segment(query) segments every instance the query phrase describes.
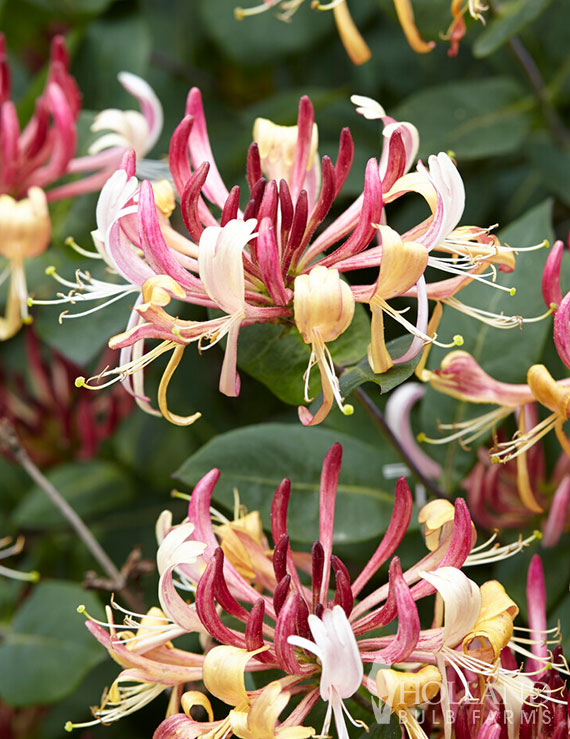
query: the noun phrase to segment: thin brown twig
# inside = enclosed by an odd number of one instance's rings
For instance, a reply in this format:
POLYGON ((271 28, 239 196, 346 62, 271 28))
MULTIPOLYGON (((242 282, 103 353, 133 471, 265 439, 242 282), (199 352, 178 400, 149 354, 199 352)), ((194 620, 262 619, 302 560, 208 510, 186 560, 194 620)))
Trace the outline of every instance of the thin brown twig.
POLYGON ((81 518, 77 513, 35 464, 21 444, 12 425, 7 419, 3 418, 0 422, 0 449, 5 449, 47 496, 50 501, 60 512, 87 548, 113 585, 130 607, 139 607, 138 599, 130 592, 126 585, 126 578, 118 569, 81 518))
POLYGON ((428 490, 437 498, 446 498, 448 497, 442 489, 432 480, 424 475, 402 446, 400 442, 388 424, 383 413, 377 406, 366 392, 360 386, 353 391, 358 401, 373 421, 381 430, 384 435, 409 469, 411 474, 428 490))

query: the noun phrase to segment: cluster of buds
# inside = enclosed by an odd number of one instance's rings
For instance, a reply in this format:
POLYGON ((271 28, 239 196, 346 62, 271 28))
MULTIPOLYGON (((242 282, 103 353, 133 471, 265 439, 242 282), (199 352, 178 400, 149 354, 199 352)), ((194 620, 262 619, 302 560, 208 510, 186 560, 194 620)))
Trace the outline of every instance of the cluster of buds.
MULTIPOLYGON (((162 112, 152 90, 139 78, 125 74, 121 78, 122 85, 142 102, 143 114, 132 111, 105 111, 97 116, 92 127, 94 131, 113 130, 95 141, 86 157, 76 157, 77 135, 76 124, 81 106, 81 96, 75 81, 69 71, 69 57, 62 37, 57 36, 52 40, 49 68, 44 90, 36 100, 34 114, 21 132, 15 105, 11 99, 11 79, 4 36, 0 33, 0 139, 2 143, 0 161, 0 256, 9 262, 0 279, 11 278, 4 317, 0 319, 0 341, 11 338, 24 323, 30 322, 24 261, 36 257, 45 251, 50 242, 51 224, 47 203, 99 190, 117 167, 125 150, 136 145, 141 138, 152 145, 159 134, 162 122, 162 112), (57 184, 63 177, 78 175, 82 177, 63 184, 57 184)), ((148 149, 138 146, 137 149, 142 157, 148 149)))
MULTIPOLYGON (((356 26, 349 11, 347 0, 333 0, 324 4, 316 0, 312 0, 310 8, 321 11, 332 10, 339 36, 351 61, 356 65, 364 64, 371 58, 371 51, 356 26)), ((466 33, 465 15, 468 13, 471 17, 484 23, 483 13, 489 8, 482 0, 452 0, 450 8, 453 19, 448 32, 442 37, 450 41, 449 56, 457 56, 460 41, 466 33)), ((423 54, 431 51, 436 46, 434 41, 424 41, 415 22, 413 9, 411 0, 394 0, 394 6, 402 29, 410 46, 415 52, 423 54)), ((237 7, 234 12, 238 20, 261 13, 274 8, 278 11, 276 16, 283 21, 289 21, 305 0, 263 0, 262 4, 247 8, 237 7)))
MULTIPOLYGON (((454 295, 475 279, 491 284, 496 270, 513 271, 516 253, 483 228, 458 225, 464 210, 465 190, 455 163, 444 153, 429 157, 428 168, 418 161, 416 171, 410 172, 418 149, 418 133, 412 124, 393 120, 374 100, 353 96, 359 114, 383 122, 384 144, 380 160, 370 159, 365 168, 363 193, 325 227, 325 220, 351 169, 354 147, 348 128, 342 130, 336 162, 317 156, 318 132, 310 99, 301 98, 297 126, 279 126, 266 119, 256 120, 246 168, 249 191, 247 206, 240 211, 240 186, 228 190, 220 175, 211 150, 200 91, 194 87, 189 93, 185 116, 171 137, 169 165, 188 235, 180 234, 169 222, 177 201, 169 181, 138 181, 134 152, 126 153, 121 166, 103 186, 97 210, 97 229, 93 235, 97 255, 122 281, 101 281, 82 271, 75 282, 53 275, 72 291, 51 302, 70 304, 102 299, 105 306, 129 295, 135 301, 126 331, 111 338, 108 346, 121 350, 119 365, 88 381, 78 377, 78 385, 95 389, 120 380, 142 408, 183 426, 201 415, 180 416, 169 411, 166 390, 188 343, 207 348, 227 338, 219 388, 227 396, 238 396, 240 384, 237 368, 238 337, 241 327, 262 323, 281 324, 299 332, 311 350, 305 381, 305 401, 309 401, 310 370, 315 363, 320 371, 324 398, 315 413, 301 406, 299 416, 304 425, 322 422, 335 401, 345 414, 353 410, 343 400, 328 345, 350 326, 356 302, 369 306, 372 316, 368 363, 376 374, 419 355, 426 343, 437 342, 434 326, 442 312, 439 306, 429 327, 428 300, 439 301, 486 322, 500 321, 502 327, 519 326, 521 318, 495 317, 485 311, 463 305, 454 295), (387 226, 385 208, 410 192, 422 195, 432 213, 402 234, 387 226), (413 335, 409 349, 400 357, 389 356, 384 337, 384 319, 387 314, 413 335), (171 354, 158 388, 158 412, 144 393, 143 368, 163 353, 171 354), (223 312, 206 321, 185 320, 167 310, 173 299, 223 312), (418 300, 415 326, 388 302, 400 295, 418 300), (373 270, 370 284, 347 284, 343 275, 354 270, 373 270), (444 272, 447 278, 427 284, 424 273, 428 266, 444 272), (145 352, 144 342, 156 338, 162 343, 145 352)), ((460 345, 463 339, 456 335, 445 347, 460 345)), ((65 317, 91 314, 95 308, 65 317)))
MULTIPOLYGON (((272 547, 266 538, 257 511, 229 520, 211 508, 211 497, 220 472, 212 469, 196 486, 190 498, 187 519, 173 526, 171 513, 165 510, 157 522, 160 609, 154 608, 145 617, 126 612, 124 624, 115 624, 109 607, 107 623, 88 618, 86 626, 123 668, 88 724, 67 724, 67 729, 112 722, 140 708, 162 692, 170 690, 167 718, 158 726, 154 738, 184 737, 299 738, 318 735, 307 723, 312 709, 322 702, 327 706, 320 736, 328 735, 333 718, 338 738, 348 739, 347 721, 361 727, 364 722, 353 718, 345 702, 358 692, 379 700, 378 711, 397 711, 412 738, 425 736, 411 709, 440 695, 444 715, 469 701, 484 703, 485 690, 492 687, 499 706, 515 712, 513 719, 502 717, 510 735, 530 701, 537 707, 545 696, 558 707, 563 702, 556 691, 537 686, 533 678, 551 668, 567 670, 560 655, 553 661, 547 647, 559 635, 545 629, 545 594, 539 559, 529 580, 531 639, 517 637, 513 621, 519 610, 498 581, 490 581, 480 587, 463 573, 463 567, 497 561, 517 553, 528 541, 504 547, 475 544, 477 536, 464 500, 436 500, 419 511, 428 553, 405 572, 395 552, 408 528, 412 513, 412 498, 404 477, 397 482, 392 518, 386 532, 364 569, 354 578, 342 560, 332 553, 335 503, 343 449, 335 443, 324 459, 320 484, 319 535, 309 554, 292 549, 286 525, 291 486, 286 478, 275 491, 271 511, 272 547), (205 654, 191 654, 175 647, 170 640, 189 632, 199 633, 205 654), (422 629, 416 602, 436 593, 435 616, 430 628, 422 629), (210 693, 230 707, 228 715, 215 720, 209 697, 198 689, 202 683, 210 693), (526 674, 511 664, 517 651, 530 657, 526 674), (388 583, 371 582, 388 562, 388 583), (245 673, 254 675, 257 689, 245 688, 245 673), (201 706, 208 720, 199 721, 190 709, 201 706), (295 706, 286 718, 278 719, 294 695, 295 706), (190 604, 179 591, 194 594, 190 604), (398 629, 382 630, 396 621, 398 629)), ((482 713, 471 736, 499 736, 483 732, 491 719, 482 713)), ((451 722, 441 721, 446 738, 451 737, 451 722)))
POLYGON ((88 393, 76 393, 73 389, 73 382, 81 368, 52 349, 42 348, 31 327, 25 330, 26 365, 27 371, 25 376, 0 368, 0 417, 9 421, 21 444, 35 464, 43 468, 65 460, 78 459, 90 459, 95 456, 101 443, 113 433, 119 423, 132 408, 132 400, 127 394, 115 390, 95 396, 88 393))

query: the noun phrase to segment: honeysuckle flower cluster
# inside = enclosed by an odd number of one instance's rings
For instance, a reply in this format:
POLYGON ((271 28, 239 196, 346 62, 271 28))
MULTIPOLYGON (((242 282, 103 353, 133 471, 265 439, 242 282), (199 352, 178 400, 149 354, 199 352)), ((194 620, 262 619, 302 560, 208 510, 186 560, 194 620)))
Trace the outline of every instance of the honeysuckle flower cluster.
POLYGON ((0 320, 0 341, 9 339, 29 320, 25 260, 36 257, 46 250, 50 241, 51 227, 48 203, 98 190, 117 167, 125 150, 134 146, 141 156, 148 150, 139 144, 141 138, 153 145, 162 126, 162 112, 154 94, 146 83, 133 75, 124 74, 120 79, 124 87, 140 100, 143 112, 109 110, 99 114, 93 125, 93 131, 112 129, 114 133, 107 133, 94 142, 87 156, 76 157, 77 136, 76 123, 81 109, 81 96, 76 83, 69 71, 69 57, 62 36, 55 36, 52 42, 49 68, 44 90, 36 100, 34 114, 21 131, 15 104, 11 99, 11 78, 4 36, 0 33, 0 139, 3 145, 0 160, 0 256, 8 262, 0 277, 0 283, 10 278, 5 314, 0 320), (58 184, 64 176, 82 175, 70 183, 58 184))
MULTIPOLYGON (((545 644, 553 634, 544 627, 539 598, 531 622, 531 639, 516 639, 513 621, 519 609, 496 580, 480 587, 462 572, 462 567, 496 561, 517 553, 528 541, 506 546, 475 545, 477 536, 464 500, 430 502, 418 513, 429 553, 404 572, 395 551, 405 535, 412 516, 412 497, 404 477, 397 482, 392 517, 384 537, 361 572, 355 578, 333 550, 334 516, 342 448, 335 443, 324 458, 320 484, 319 535, 310 553, 292 549, 286 523, 292 485, 286 478, 275 491, 270 516, 273 545, 266 538, 257 511, 228 520, 211 508, 211 498, 220 473, 214 468, 198 482, 190 498, 187 519, 174 526, 171 513, 165 510, 157 522, 160 609, 153 609, 143 618, 127 611, 124 624, 115 624, 110 607, 106 624, 88 617, 86 626, 123 668, 89 723, 67 725, 67 730, 116 720, 145 705, 157 695, 170 689, 167 716, 154 733, 155 739, 235 736, 247 739, 323 736, 333 731, 340 739, 348 739, 350 723, 363 728, 363 721, 352 716, 347 701, 358 692, 381 699, 387 710, 402 711, 410 736, 423 736, 411 709, 440 693, 447 708, 454 701, 453 685, 462 686, 465 699, 473 700, 485 686, 492 686, 502 706, 542 699, 543 692, 527 674, 500 663, 506 646, 534 659, 541 674, 553 665, 545 644), (193 654, 177 648, 170 641, 187 632, 199 633, 205 654, 193 654), (416 602, 437 592, 434 623, 422 629, 416 602), (325 720, 321 730, 305 725, 313 707, 325 703, 325 720), (206 690, 230 707, 228 715, 216 720, 206 690), (388 582, 372 582, 388 561, 388 582), (255 676, 256 689, 246 690, 244 676, 249 672, 255 676), (206 720, 199 720, 190 710, 202 706, 206 720), (286 717, 280 716, 294 696, 295 704, 286 717), (397 629, 388 634, 383 629, 396 621, 397 629), (410 690, 409 685, 423 687, 420 693, 410 690), (180 593, 193 594, 190 603, 180 593)), ((553 667, 564 670, 564 662, 558 658, 553 667)))
MULTIPOLYGON (((347 0, 333 0, 324 4, 316 0, 312 0, 311 8, 321 11, 332 10, 339 36, 348 55, 355 65, 362 65, 370 59, 371 51, 356 26, 349 11, 347 0)), ((484 23, 484 13, 489 7, 481 0, 452 0, 450 7, 453 20, 444 38, 450 41, 449 55, 454 56, 458 54, 459 43, 466 31, 465 15, 468 13, 471 17, 484 23)), ((394 0, 394 6, 402 29, 411 48, 418 53, 428 53, 436 46, 434 41, 424 41, 415 22, 413 8, 411 0, 394 0)), ((234 12, 238 20, 265 12, 271 9, 276 9, 278 18, 283 21, 289 21, 305 0, 264 0, 261 4, 247 8, 237 7, 234 12)))
MULTIPOLYGON (((533 556, 528 570, 526 591, 529 629, 512 625, 518 609, 497 581, 486 582, 480 589, 481 605, 480 616, 471 633, 463 640, 462 651, 456 650, 452 663, 453 669, 447 671, 447 697, 429 703, 430 673, 419 669, 402 702, 404 723, 410 737, 428 737, 436 726, 442 726, 445 738, 464 739, 498 739, 502 737, 536 739, 547 736, 566 737, 568 730, 568 694, 563 677, 569 671, 559 642, 559 627, 547 629, 546 614, 546 592, 542 562, 538 555, 533 556), (494 655, 496 669, 481 682, 478 678, 481 671, 485 672, 484 662, 494 655), (415 704, 424 703, 421 713, 421 725, 408 709, 415 704), (523 669, 519 662, 521 656, 526 658, 523 669), (462 665, 466 671, 458 671, 458 665, 462 665)), ((444 624, 457 615, 455 600, 442 588, 440 592, 445 604, 444 624)), ((382 682, 391 686, 397 697, 403 678, 390 674, 387 679, 383 675, 382 682)))
MULTIPOLYGON (((534 516, 549 510, 543 522, 544 546, 554 546, 568 525, 570 513, 570 487, 568 483, 568 468, 570 464, 570 443, 564 431, 564 425, 570 414, 570 378, 555 380, 543 364, 532 365, 527 371, 527 384, 515 384, 500 382, 486 373, 473 357, 465 351, 453 351, 442 359, 439 370, 427 370, 423 360, 415 371, 419 377, 440 392, 470 403, 491 404, 498 407, 472 419, 451 424, 439 423, 439 429, 451 431, 446 437, 429 439, 421 432, 419 439, 436 445, 458 439, 465 446, 493 430, 494 441, 487 458, 484 450, 479 450, 479 460, 463 485, 468 491, 471 509, 476 520, 484 526, 519 527, 531 521, 534 516), (545 479, 544 453, 538 442, 553 429, 563 451, 549 480, 545 479), (511 414, 516 415, 518 429, 510 441, 498 427, 511 414), (546 416, 539 415, 541 407, 547 410, 546 416)), ((557 240, 546 261, 542 278, 542 291, 548 310, 554 313, 554 343, 560 359, 570 368, 568 317, 569 294, 562 298, 560 276, 564 244, 557 240)), ((411 456, 429 477, 438 477, 442 470, 415 444, 409 422, 409 415, 412 404, 423 395, 422 389, 413 385, 399 389, 390 400, 396 433, 411 456)))
POLYGON ((522 501, 527 508, 536 513, 541 513, 543 508, 537 499, 534 483, 529 474, 527 455, 530 448, 553 429, 565 454, 570 456, 570 443, 562 427, 570 414, 570 378, 555 381, 544 365, 538 364, 530 367, 527 374, 527 384, 511 384, 498 381, 485 372, 471 355, 463 351, 455 351, 448 354, 441 362, 440 368, 434 371, 423 369, 421 373, 422 380, 429 382, 437 390, 458 399, 473 403, 494 404, 497 408, 471 420, 452 424, 439 424, 442 429, 451 429, 453 433, 441 439, 427 439, 422 432, 419 439, 432 443, 444 443, 456 439, 467 445, 489 431, 510 415, 516 413, 518 417, 518 432, 508 441, 496 441, 490 452, 492 462, 497 463, 516 459, 518 491, 522 501), (535 402, 546 408, 549 414, 540 421, 533 406, 535 402))
MULTIPOLYGON (((126 331, 111 338, 108 346, 121 350, 119 365, 88 381, 79 377, 78 384, 93 390, 120 379, 142 408, 183 426, 201 415, 180 416, 169 411, 167 388, 188 343, 205 349, 227 338, 219 388, 227 396, 239 395, 240 381, 236 370, 239 329, 256 323, 279 323, 298 331, 311 350, 305 381, 305 401, 310 402, 310 369, 317 364, 323 391, 321 406, 315 411, 300 406, 299 415, 303 425, 317 424, 325 418, 335 401, 346 415, 353 410, 342 398, 328 345, 350 327, 356 301, 370 306, 372 316, 369 364, 377 374, 418 355, 426 343, 437 341, 435 329, 442 308, 438 305, 428 331, 428 300, 439 301, 482 320, 508 327, 520 325, 519 317, 495 317, 481 309, 465 306, 454 296, 474 279, 492 284, 496 270, 511 271, 515 263, 515 250, 501 245, 488 229, 459 225, 465 202, 464 186, 456 167, 447 154, 440 153, 410 172, 419 144, 415 126, 389 118, 377 102, 354 95, 357 111, 368 119, 383 121, 384 144, 380 160, 370 159, 365 168, 363 193, 327 226, 319 231, 352 166, 354 148, 349 129, 342 130, 336 162, 317 156, 318 134, 310 99, 301 98, 297 126, 281 126, 258 118, 247 157, 248 204, 240 211, 240 187, 227 188, 220 175, 211 150, 200 92, 196 87, 189 92, 185 116, 171 137, 169 165, 188 236, 175 231, 169 220, 175 206, 175 194, 167 181, 138 181, 134 152, 126 153, 121 166, 105 184, 97 208, 97 229, 93 235, 97 255, 123 282, 97 280, 80 271, 75 283, 53 274, 70 292, 51 302, 66 304, 105 299, 104 306, 128 296, 135 302, 126 331), (385 224, 385 207, 411 192, 422 195, 432 215, 401 234, 385 224), (409 349, 399 358, 390 357, 384 338, 384 315, 398 321, 413 337, 409 349), (151 404, 144 391, 143 369, 165 352, 171 355, 158 387, 158 411, 151 404), (180 308, 167 312, 173 299, 223 312, 207 321, 190 321, 178 317, 180 308), (417 300, 417 320, 414 326, 388 302, 401 295, 417 300), (371 284, 349 285, 343 277, 346 272, 372 269, 371 284), (428 266, 452 276, 426 285, 424 273, 428 266), (162 343, 147 351, 144 342, 156 338, 162 343)), ((80 313, 65 312, 65 317, 88 315, 97 307, 80 313)), ((456 335, 448 346, 462 344, 456 335)))
MULTIPOLYGON (((467 492, 467 499, 472 516, 478 524, 487 528, 529 528, 536 524, 536 512, 524 505, 519 492, 519 474, 516 459, 499 465, 492 463, 487 449, 483 447, 478 450, 478 460, 468 477, 463 481, 462 486, 467 492)), ((528 450, 526 460, 528 475, 536 499, 544 512, 541 528, 542 532, 541 545, 548 548, 556 545, 563 533, 570 528, 570 458, 564 451, 560 454, 549 477, 547 477, 543 444, 539 442, 528 450)), ((536 415, 536 404, 528 404, 527 413, 536 415)), ((499 442, 506 440, 500 428, 496 435, 499 442)))
MULTIPOLYGON (((477 524, 488 529, 516 528, 533 528, 537 523, 537 515, 544 511, 541 524, 542 534, 541 545, 548 548, 555 546, 570 524, 570 458, 564 450, 555 464, 550 477, 546 476, 545 453, 541 441, 531 445, 521 463, 512 458, 501 464, 495 464, 493 454, 485 447, 478 448, 478 460, 461 486, 467 491, 467 500, 472 517, 477 524), (529 486, 536 503, 542 508, 539 512, 528 496, 529 486)), ((394 390, 389 397, 386 407, 386 420, 408 456, 427 478, 438 479, 442 474, 441 466, 418 445, 412 429, 410 415, 413 405, 425 395, 426 387, 415 382, 407 382, 394 390)), ((538 405, 530 401, 524 406, 528 429, 538 426, 538 405)), ((506 444, 506 438, 502 428, 495 432, 495 445, 506 444)))
POLYGON ((132 399, 118 388, 96 395, 75 392, 73 384, 75 378, 83 369, 54 350, 42 345, 31 327, 26 327, 24 335, 26 367, 25 373, 16 373, 0 365, 0 417, 9 420, 21 444, 35 464, 42 468, 73 459, 90 459, 96 456, 101 443, 112 434, 120 422, 133 409, 132 399))

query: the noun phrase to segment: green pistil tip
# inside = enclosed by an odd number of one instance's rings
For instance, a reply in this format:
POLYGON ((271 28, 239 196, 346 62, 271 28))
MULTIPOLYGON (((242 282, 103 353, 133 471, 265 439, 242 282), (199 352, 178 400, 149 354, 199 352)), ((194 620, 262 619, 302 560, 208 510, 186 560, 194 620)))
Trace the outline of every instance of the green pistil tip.
POLYGON ((80 376, 76 378, 74 383, 77 388, 80 388, 84 386, 86 381, 85 382, 85 378, 81 376, 80 376))
POLYGON ((73 731, 74 727, 73 723, 70 721, 68 721, 65 723, 64 730, 69 733, 73 731))
POLYGON ((65 242, 64 242, 66 246, 73 246, 75 242, 73 237, 72 236, 68 236, 65 240, 65 242))
POLYGON ((534 530, 533 533, 535 539, 540 540, 543 538, 543 535, 541 531, 539 530, 534 530))
POLYGON ((26 303, 28 307, 32 307, 34 304, 34 302, 32 298, 30 297, 28 297, 26 303))
POLYGON ((553 312, 557 310, 559 306, 557 303, 553 302, 551 302, 549 306, 550 310, 553 312))
POLYGON ((343 407, 342 411, 345 416, 348 416, 353 415, 354 411, 354 407, 352 405, 348 404, 343 407))
POLYGON ((421 443, 426 441, 426 434, 423 432, 419 432, 416 438, 418 442, 421 443))
POLYGON ((84 604, 79 604, 81 605, 77 606, 77 613, 82 614, 86 613, 86 608, 84 604))
POLYGON ((40 573, 37 571, 31 571, 29 574, 29 578, 31 582, 35 582, 39 581, 40 577, 40 573))
POLYGON ((30 315, 23 317, 22 322, 25 325, 30 325, 33 323, 33 319, 30 315))
POLYGON ((237 7, 234 10, 234 15, 235 19, 239 21, 243 20, 244 16, 243 8, 237 7))
POLYGON ((509 291, 509 295, 512 296, 514 296, 516 293, 516 287, 512 287, 509 291))
POLYGON ((549 241, 545 239, 543 242, 543 247, 548 248, 550 247, 550 243, 549 241))
POLYGON ((456 155, 454 151, 450 149, 450 150, 447 151, 448 156, 451 158, 455 158, 456 155))
POLYGON ((461 346, 464 344, 464 340, 462 336, 460 335, 454 335, 453 340, 454 344, 457 346, 461 346))
POLYGON ((56 267, 53 265, 51 265, 45 268, 45 274, 49 276, 53 276, 54 275, 56 271, 56 267))

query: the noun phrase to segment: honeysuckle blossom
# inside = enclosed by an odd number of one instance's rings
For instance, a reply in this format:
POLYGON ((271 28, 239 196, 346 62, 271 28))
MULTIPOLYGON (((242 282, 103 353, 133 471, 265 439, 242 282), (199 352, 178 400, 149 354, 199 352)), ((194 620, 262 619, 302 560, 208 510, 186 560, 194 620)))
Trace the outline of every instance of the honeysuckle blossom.
POLYGON ((543 509, 537 500, 529 474, 527 459, 527 450, 553 429, 564 453, 570 457, 570 444, 562 428, 570 413, 570 379, 555 381, 544 365, 532 365, 527 372, 527 384, 511 384, 498 381, 487 374, 467 352, 455 351, 444 357, 438 370, 422 370, 422 379, 429 382, 437 390, 451 396, 468 402, 495 404, 497 408, 471 420, 454 424, 440 424, 441 429, 451 429, 454 433, 442 439, 427 439, 422 432, 419 439, 432 443, 445 443, 454 439, 461 439, 463 444, 468 444, 493 428, 512 413, 518 413, 518 432, 511 441, 497 441, 490 452, 492 462, 507 462, 512 459, 517 459, 517 478, 520 497, 527 508, 539 514, 543 509), (536 401, 551 412, 540 422, 533 413, 534 425, 530 425, 531 417, 527 407, 536 401))
MULTIPOLYGON (((169 411, 165 391, 187 345, 195 342, 202 350, 228 337, 219 390, 230 397, 240 393, 236 368, 239 329, 257 323, 294 324, 311 350, 309 369, 316 362, 320 371, 324 402, 316 413, 302 407, 298 411, 303 424, 317 424, 325 418, 334 400, 345 411, 327 344, 350 327, 355 301, 370 305, 372 312, 370 363, 376 373, 417 356, 426 342, 438 342, 434 330, 428 333, 428 298, 445 299, 474 279, 487 279, 481 273, 487 266, 513 269, 514 252, 480 229, 457 229, 466 194, 455 164, 444 153, 429 159, 429 170, 419 163, 417 173, 407 174, 417 154, 418 135, 412 124, 395 122, 370 98, 354 97, 358 112, 370 120, 381 119, 385 141, 380 160, 370 159, 365 169, 363 193, 317 235, 352 166, 353 144, 348 128, 341 132, 337 162, 317 157, 318 134, 311 102, 305 97, 300 100, 297 127, 279 126, 266 119, 256 120, 246 168, 250 202, 242 212, 239 207, 240 186, 228 189, 221 178, 210 147, 200 92, 195 88, 189 92, 185 116, 171 139, 169 165, 188 235, 177 232, 168 221, 176 201, 167 182, 138 182, 134 152, 130 152, 102 190, 97 210, 97 228, 93 235, 97 254, 123 281, 100 281, 82 271, 75 283, 53 275, 71 290, 54 301, 68 304, 105 298, 104 306, 129 295, 137 296, 126 331, 110 339, 110 347, 122 350, 118 366, 79 384, 94 389, 119 379, 145 410, 161 414, 174 423, 189 424, 199 417, 199 411, 183 417, 169 411), (410 192, 420 192, 428 201, 433 215, 402 235, 383 225, 383 206, 410 192), (384 343, 383 314, 397 320, 414 338, 402 357, 390 358, 384 343), (158 412, 144 392, 143 368, 165 352, 171 355, 158 389, 158 412), (222 311, 224 315, 204 321, 188 321, 168 312, 175 300, 222 311), (418 318, 415 326, 392 308, 389 301, 402 294, 418 298, 418 318), (349 285, 342 274, 357 269, 374 270, 371 285, 349 285), (427 286, 423 275, 427 266, 440 266, 455 277, 427 286), (146 351, 145 340, 158 338, 162 343, 146 351), (430 253, 439 249, 450 255, 441 260, 430 253)), ((76 313, 65 311, 64 317, 87 315, 98 308, 76 313)), ((305 375, 305 398, 308 394, 309 370, 305 375)), ((462 343, 458 335, 445 347, 462 343)))
MULTIPOLYGON (((347 0, 333 0, 327 3, 322 3, 317 0, 313 0, 310 8, 322 11, 332 10, 339 35, 347 53, 353 63, 359 65, 368 61, 372 53, 358 30, 349 12, 347 0)), ((454 56, 458 54, 459 43, 466 31, 464 16, 468 11, 472 18, 484 22, 483 13, 489 8, 480 0, 452 0, 450 8, 453 20, 448 32, 444 37, 450 41, 449 55, 454 56)), ((402 29, 411 48, 418 53, 429 53, 435 46, 435 41, 424 41, 416 24, 411 0, 394 0, 394 6, 402 29)), ((264 0, 261 4, 247 8, 237 7, 234 12, 238 20, 275 8, 279 19, 288 22, 305 0, 264 0)))
POLYGON ((334 340, 350 325, 354 312, 354 300, 349 285, 341 281, 338 270, 317 266, 307 275, 301 275, 296 278, 294 285, 294 316, 296 325, 305 342, 311 345, 311 354, 305 380, 305 400, 309 401, 308 392, 311 368, 315 363, 319 366, 323 388, 323 404, 314 416, 305 407, 299 409, 301 419, 304 424, 318 423, 320 419, 326 417, 336 397, 338 406, 348 415, 352 412, 352 407, 343 405, 331 355, 326 347, 326 343, 334 340))
POLYGON ((26 198, 16 200, 7 194, 0 194, 0 256, 7 260, 7 265, 3 271, 2 279, 9 278, 8 295, 5 308, 5 316, 0 319, 0 341, 7 340, 16 334, 23 324, 30 321, 27 302, 28 296, 25 268, 25 261, 37 256, 45 251, 49 243, 51 231, 51 225, 45 193, 38 187, 31 187, 26 198))

